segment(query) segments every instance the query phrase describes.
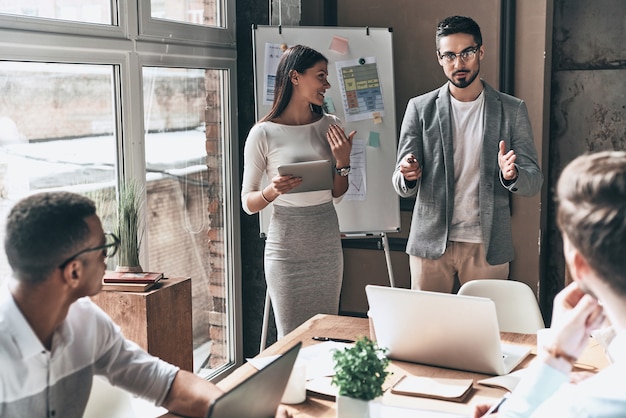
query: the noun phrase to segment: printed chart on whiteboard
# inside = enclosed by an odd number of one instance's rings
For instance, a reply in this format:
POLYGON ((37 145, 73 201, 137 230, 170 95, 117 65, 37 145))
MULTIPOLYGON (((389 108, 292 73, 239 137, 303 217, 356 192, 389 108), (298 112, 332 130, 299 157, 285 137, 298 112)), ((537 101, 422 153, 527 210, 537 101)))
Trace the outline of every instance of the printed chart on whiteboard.
POLYGON ((336 63, 346 120, 351 122, 369 119, 380 119, 384 114, 384 108, 382 92, 378 75, 377 63, 374 57, 366 57, 353 60, 341 61, 336 63))
POLYGON ((366 141, 363 139, 356 139, 356 136, 353 140, 353 144, 350 157, 351 165, 351 171, 349 177, 349 187, 343 198, 347 200, 365 200, 366 194, 366 168, 366 141))
POLYGON ((266 43, 265 48, 264 86, 263 104, 272 106, 274 95, 274 91, 277 67, 283 52, 281 44, 271 43, 266 43))

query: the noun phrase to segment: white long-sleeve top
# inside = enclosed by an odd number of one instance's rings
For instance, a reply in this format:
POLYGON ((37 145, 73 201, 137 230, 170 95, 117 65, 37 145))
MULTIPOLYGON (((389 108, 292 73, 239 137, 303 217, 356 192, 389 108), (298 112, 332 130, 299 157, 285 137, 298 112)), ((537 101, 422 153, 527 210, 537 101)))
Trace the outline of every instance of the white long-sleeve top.
MULTIPOLYGON (((320 160, 335 161, 326 137, 327 130, 331 124, 341 125, 341 121, 333 115, 324 114, 318 121, 304 125, 283 125, 268 121, 259 123, 252 127, 248 135, 244 149, 244 170, 241 197, 243 210, 250 215, 254 213, 248 208, 247 201, 249 194, 262 189, 264 174, 270 180, 278 173, 277 169, 279 165, 291 163, 320 160)), ((274 204, 292 207, 302 207, 323 204, 333 199, 331 190, 316 191, 288 194, 282 194, 275 199, 274 204)))

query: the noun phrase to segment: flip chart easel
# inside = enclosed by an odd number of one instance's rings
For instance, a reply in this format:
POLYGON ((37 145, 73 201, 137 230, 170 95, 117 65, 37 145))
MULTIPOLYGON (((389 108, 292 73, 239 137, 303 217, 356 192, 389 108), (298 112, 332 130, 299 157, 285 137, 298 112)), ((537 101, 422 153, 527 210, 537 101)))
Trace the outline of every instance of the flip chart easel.
MULTIPOLYGON (((256 120, 270 112, 273 93, 272 77, 268 69, 280 58, 280 48, 301 44, 316 49, 328 58, 328 80, 332 87, 326 91, 326 111, 336 115, 342 120, 346 132, 357 130, 353 154, 357 148, 360 153, 351 155, 351 164, 353 171, 350 175, 351 186, 343 200, 336 205, 342 237, 346 239, 354 238, 381 239, 387 265, 391 287, 394 283, 387 233, 400 231, 400 201, 391 184, 391 177, 395 167, 397 143, 392 36, 392 28, 300 27, 270 26, 252 25, 256 120)), ((272 209, 270 205, 259 214, 260 236, 266 237, 272 209)), ((270 299, 266 293, 261 349, 265 348, 270 299)))

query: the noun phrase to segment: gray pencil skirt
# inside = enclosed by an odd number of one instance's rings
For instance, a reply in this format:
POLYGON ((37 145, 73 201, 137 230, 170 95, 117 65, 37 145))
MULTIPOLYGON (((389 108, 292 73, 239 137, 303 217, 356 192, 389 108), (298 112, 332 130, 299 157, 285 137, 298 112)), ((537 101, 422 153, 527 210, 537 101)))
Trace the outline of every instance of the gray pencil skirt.
POLYGON ((343 255, 337 215, 333 203, 329 202, 319 205, 304 207, 288 207, 275 205, 269 226, 265 249, 265 275, 277 326, 278 338, 282 337, 317 313, 332 314, 338 313, 343 271, 343 255))

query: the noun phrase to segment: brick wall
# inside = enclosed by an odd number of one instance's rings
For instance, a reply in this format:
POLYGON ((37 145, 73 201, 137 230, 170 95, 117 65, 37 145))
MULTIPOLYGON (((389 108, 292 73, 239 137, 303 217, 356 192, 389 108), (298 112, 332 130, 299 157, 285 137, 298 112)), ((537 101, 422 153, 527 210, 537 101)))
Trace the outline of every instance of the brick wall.
POLYGON ((209 292, 212 308, 209 313, 209 333, 212 343, 209 367, 213 368, 223 364, 227 358, 228 336, 226 328, 227 324, 226 307, 226 273, 224 263, 225 256, 224 249, 223 187, 222 169, 223 164, 222 135, 223 131, 222 120, 221 83, 219 72, 207 71, 205 79, 205 88, 207 96, 205 114, 207 163, 208 175, 208 203, 207 208, 209 220, 208 237, 208 250, 210 263, 209 286, 209 292))

